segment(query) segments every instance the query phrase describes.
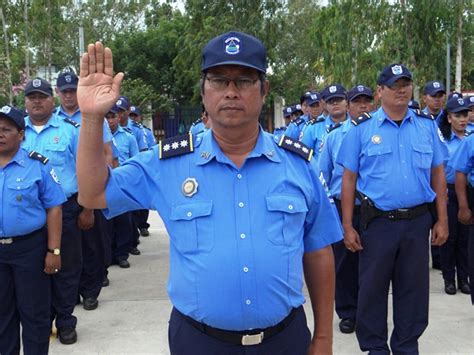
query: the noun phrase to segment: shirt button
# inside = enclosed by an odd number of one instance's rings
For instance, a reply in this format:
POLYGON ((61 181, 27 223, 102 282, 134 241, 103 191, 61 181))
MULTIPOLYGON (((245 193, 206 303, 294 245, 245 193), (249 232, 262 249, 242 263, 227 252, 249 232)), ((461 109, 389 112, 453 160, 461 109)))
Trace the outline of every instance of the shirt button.
POLYGON ((245 239, 246 237, 246 236, 243 232, 240 236, 241 239, 245 239))
POLYGON ((191 217, 192 216, 192 212, 188 212, 187 215, 187 217, 191 217))
POLYGON ((237 178, 240 179, 242 179, 242 174, 238 173, 240 174, 237 174, 237 178))
POLYGON ((239 202, 238 206, 241 208, 244 207, 244 203, 243 202, 239 202))
POLYGON ((288 205, 288 209, 291 210, 293 210, 293 205, 289 204, 291 205, 288 205))
POLYGON ((244 267, 243 270, 246 274, 249 270, 248 267, 244 267))
POLYGON ((250 305, 251 303, 252 302, 248 299, 245 301, 246 305, 250 305))

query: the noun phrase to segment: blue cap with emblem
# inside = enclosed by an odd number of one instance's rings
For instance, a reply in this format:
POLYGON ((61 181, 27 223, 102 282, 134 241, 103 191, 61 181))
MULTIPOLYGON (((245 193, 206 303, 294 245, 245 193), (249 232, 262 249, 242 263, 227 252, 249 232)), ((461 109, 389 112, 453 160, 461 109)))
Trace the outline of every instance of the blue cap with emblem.
POLYGON ((449 94, 447 99, 450 100, 448 99, 455 98, 461 98, 463 97, 462 93, 455 91, 454 91, 449 94))
POLYGON ((474 106, 474 96, 470 96, 466 98, 467 104, 468 107, 470 108, 474 106))
POLYGON ((25 96, 27 96, 35 92, 38 92, 48 96, 53 96, 53 93, 51 85, 49 82, 43 79, 39 78, 35 78, 27 83, 25 89, 25 96))
POLYGON ((108 113, 112 113, 115 114, 119 112, 120 111, 122 110, 116 105, 114 105, 109 109, 108 113))
POLYGON ((135 114, 133 115, 141 116, 141 114, 140 109, 136 106, 131 106, 130 109, 130 115, 135 114))
POLYGON ((340 84, 336 83, 334 84, 328 85, 321 93, 322 98, 326 101, 327 101, 333 98, 341 98, 346 99, 346 89, 340 84))
POLYGON ((283 110, 283 116, 286 117, 291 117, 292 111, 292 107, 290 106, 286 107, 283 110))
POLYGON ((123 96, 120 96, 116 103, 116 106, 121 110, 127 111, 129 109, 130 105, 127 97, 123 96))
POLYGON ((291 104, 292 114, 300 112, 302 115, 303 113, 302 108, 300 104, 293 104, 292 106, 291 104))
POLYGON ((73 72, 63 72, 58 76, 57 83, 56 85, 59 91, 63 91, 69 89, 77 89, 78 83, 78 79, 77 75, 73 72))
POLYGON ((256 38, 247 34, 239 32, 228 32, 212 39, 207 43, 202 52, 202 62, 201 69, 203 72, 213 67, 224 65, 237 65, 252 68, 264 73, 266 73, 267 64, 266 63, 266 49, 262 42, 256 38))
POLYGON ((306 100, 307 105, 311 106, 312 105, 316 103, 320 102, 320 97, 319 93, 315 92, 310 92, 310 93, 306 99, 305 102, 306 100))
POLYGON ((420 105, 418 101, 414 99, 413 99, 408 102, 408 107, 414 109, 420 109, 420 105))
POLYGON ((347 96, 349 101, 351 101, 360 96, 366 96, 370 98, 371 99, 373 99, 373 95, 372 91, 369 87, 362 85, 356 85, 348 91, 347 96))
POLYGON ((455 113, 465 111, 469 111, 468 103, 465 99, 461 97, 457 98, 453 97, 447 101, 446 107, 446 111, 450 112, 451 113, 455 113))
POLYGON ((23 114, 23 112, 12 106, 6 105, 0 109, 0 117, 4 117, 8 119, 14 123, 20 130, 24 130, 25 128, 25 122, 23 114))
POLYGON ((426 95, 434 96, 438 93, 441 92, 446 93, 445 87, 444 86, 441 82, 437 81, 429 81, 425 86, 423 92, 426 95))
POLYGON ((406 78, 412 81, 412 75, 410 71, 403 64, 399 64, 395 63, 387 66, 381 72, 377 81, 377 85, 385 85, 390 86, 394 84, 398 80, 402 78, 406 78))

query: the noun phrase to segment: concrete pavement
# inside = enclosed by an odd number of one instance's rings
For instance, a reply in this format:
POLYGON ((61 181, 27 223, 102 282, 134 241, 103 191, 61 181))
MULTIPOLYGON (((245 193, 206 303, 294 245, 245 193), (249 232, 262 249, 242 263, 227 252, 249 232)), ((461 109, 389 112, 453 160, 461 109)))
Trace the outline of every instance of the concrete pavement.
MULTIPOLYGON (((139 247, 142 253, 140 256, 130 256, 131 267, 125 270, 113 265, 109 270, 110 286, 103 289, 99 299, 99 308, 93 311, 85 311, 80 304, 76 307, 75 314, 78 318, 78 342, 73 345, 63 345, 55 338, 51 339, 50 354, 57 355, 94 354, 107 355, 132 354, 169 354, 167 339, 168 320, 171 307, 166 291, 166 282, 169 270, 168 261, 168 237, 161 220, 156 212, 151 212, 149 220, 151 225, 149 238, 142 238, 139 247)), ((454 297, 444 294, 442 278, 439 271, 431 269, 430 314, 430 324, 420 340, 420 354, 474 354, 474 308, 470 303, 469 297, 458 292, 454 297)), ((337 315, 334 319, 334 354, 361 354, 354 334, 344 335, 339 332, 337 315)), ((306 312, 312 329, 311 305, 305 304, 306 312)), ((389 332, 392 326, 390 312, 389 317, 389 332)))

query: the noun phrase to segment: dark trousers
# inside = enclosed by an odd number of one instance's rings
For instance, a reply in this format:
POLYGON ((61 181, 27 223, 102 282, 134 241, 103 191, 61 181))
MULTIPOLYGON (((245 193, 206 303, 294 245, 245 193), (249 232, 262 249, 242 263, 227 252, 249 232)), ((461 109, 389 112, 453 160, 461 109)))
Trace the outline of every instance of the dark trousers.
MULTIPOLYGON (((468 242, 468 270, 469 280, 472 286, 474 283, 474 226, 470 226, 468 242)), ((473 287, 471 287, 471 301, 474 306, 474 294, 473 287)))
POLYGON ((448 214, 449 236, 445 244, 440 247, 441 265, 443 277, 444 280, 454 282, 457 274, 457 281, 467 281, 468 277, 468 247, 469 227, 460 223, 458 220, 458 206, 457 199, 454 188, 448 188, 448 214))
POLYGON ((98 298, 102 287, 102 283, 105 275, 106 264, 110 251, 107 250, 110 246, 106 238, 105 224, 106 222, 105 218, 99 210, 94 210, 94 226, 88 230, 82 231, 82 241, 83 265, 80 286, 80 293, 83 298, 98 298))
POLYGON ((391 336, 390 345, 393 354, 418 354, 418 338, 422 335, 428 324, 429 276, 429 232, 432 222, 432 216, 428 212, 411 220, 403 220, 391 221, 385 218, 376 218, 369 225, 367 229, 362 232, 361 239, 363 249, 359 255, 359 291, 356 326, 356 332, 360 347, 362 351, 369 351, 369 354, 390 354, 387 342, 387 319, 388 297, 389 287, 392 282, 393 300, 393 313, 394 329, 391 336))
POLYGON ((112 226, 112 259, 115 263, 121 260, 127 260, 129 256, 129 252, 132 242, 133 227, 132 216, 131 212, 128 212, 115 217, 111 220, 112 226))
POLYGON ((139 232, 139 224, 143 222, 142 210, 131 211, 132 226, 131 245, 132 248, 136 248, 138 246, 139 242, 140 233, 139 232))
POLYGON ((52 301, 51 320, 56 319, 56 328, 75 327, 77 323, 77 319, 73 314, 74 308, 76 304, 79 291, 80 280, 82 271, 82 231, 78 228, 77 221, 81 208, 77 202, 77 195, 74 195, 63 204, 63 208, 61 248, 61 270, 52 276, 52 301))
POLYGON ((150 225, 147 221, 149 216, 149 210, 143 209, 145 210, 137 210, 133 212, 134 217, 137 228, 140 229, 144 228, 147 229, 151 226, 150 225))
POLYGON ((311 335, 307 325, 306 317, 302 306, 289 325, 279 333, 260 344, 251 346, 234 345, 218 340, 203 333, 192 325, 184 318, 180 312, 173 308, 169 323, 169 331, 168 335, 170 351, 171 355, 220 355, 224 354, 229 355, 266 355, 270 354, 275 355, 306 355, 311 339, 311 335))
POLYGON ((15 240, 12 244, 0 244, 0 354, 20 354, 20 322, 22 329, 23 354, 47 354, 49 349, 51 292, 50 283, 51 277, 44 273, 44 263, 47 250, 47 234, 46 229, 42 229, 29 236, 15 240))

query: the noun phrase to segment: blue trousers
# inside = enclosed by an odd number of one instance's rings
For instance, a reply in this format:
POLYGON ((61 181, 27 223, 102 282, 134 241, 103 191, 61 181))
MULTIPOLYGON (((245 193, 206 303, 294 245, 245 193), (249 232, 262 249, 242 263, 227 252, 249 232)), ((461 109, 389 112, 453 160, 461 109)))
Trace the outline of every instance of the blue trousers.
POLYGON ((236 345, 223 342, 207 335, 203 333, 192 325, 173 307, 169 323, 169 331, 168 335, 170 351, 171 355, 270 355, 306 355, 308 350, 311 339, 311 335, 307 325, 306 317, 302 306, 289 325, 279 333, 260 344, 251 346, 236 345))
POLYGON ((362 232, 361 239, 363 249, 359 255, 359 291, 356 326, 356 332, 360 347, 362 351, 369 351, 369 354, 391 354, 387 342, 388 331, 387 322, 388 296, 390 284, 392 284, 393 298, 393 313, 394 329, 391 336, 390 345, 393 354, 418 354, 418 340, 428 325, 429 279, 429 232, 432 222, 431 216, 428 212, 411 220, 402 220, 392 221, 385 218, 376 218, 369 225, 367 229, 362 232))
POLYGON ((77 319, 73 314, 79 292, 79 288, 82 269, 82 231, 78 228, 77 221, 81 208, 77 202, 77 195, 74 195, 64 203, 62 208, 63 216, 62 220, 61 259, 62 266, 60 271, 52 276, 52 299, 51 320, 56 319, 56 328, 75 327, 77 323, 77 319))
POLYGON ((25 237, 17 239, 11 244, 0 244, 0 354, 20 354, 20 322, 22 328, 23 354, 47 354, 49 349, 51 292, 50 283, 51 277, 44 273, 44 262, 47 251, 47 233, 45 228, 25 237))

